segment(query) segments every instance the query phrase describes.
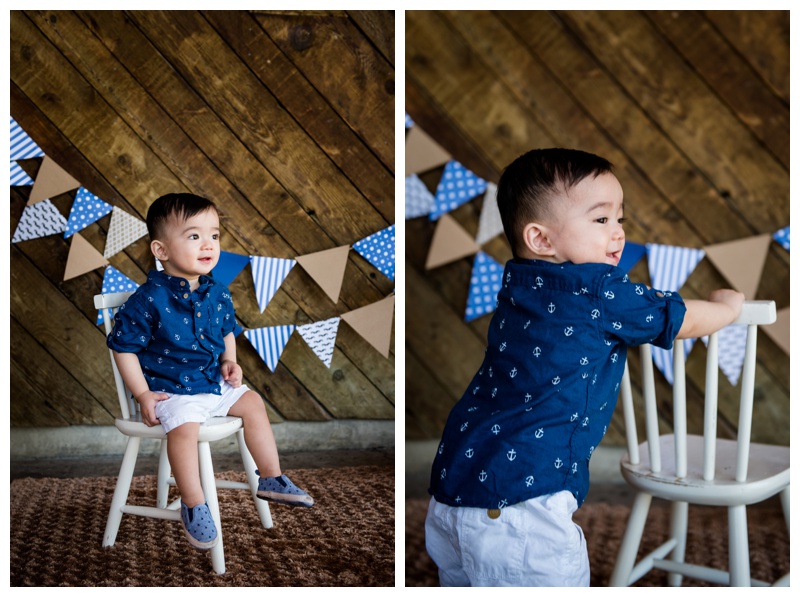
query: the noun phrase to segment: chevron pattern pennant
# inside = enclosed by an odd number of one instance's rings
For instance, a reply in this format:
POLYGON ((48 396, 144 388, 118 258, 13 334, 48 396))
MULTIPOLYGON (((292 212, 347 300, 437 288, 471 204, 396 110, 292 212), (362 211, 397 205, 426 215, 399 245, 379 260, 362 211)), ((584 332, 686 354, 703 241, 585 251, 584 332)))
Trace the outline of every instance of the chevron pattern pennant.
POLYGON ((75 197, 67 223, 67 227, 64 236, 66 238, 83 229, 89 225, 112 211, 112 206, 102 200, 83 187, 80 187, 75 197))
POLYGON ((10 165, 10 186, 24 186, 33 185, 34 183, 33 179, 25 172, 17 162, 11 160, 10 165))
POLYGON ((451 211, 485 191, 487 187, 487 182, 473 173, 455 160, 451 160, 446 165, 435 194, 434 206, 429 216, 431 220, 436 220, 443 214, 451 211))
MULTIPOLYGON (((742 370, 745 354, 747 331, 747 325, 730 325, 718 331, 718 346, 719 368, 733 386, 737 385, 742 370)), ((704 336, 703 341, 706 346, 708 345, 708 337, 704 336)))
POLYGON ((666 291, 679 291, 685 282, 705 255, 703 250, 656 244, 647 244, 648 260, 648 265, 653 288, 666 291))
MULTIPOLYGON (((667 350, 653 346, 651 350, 653 362, 662 373, 671 386, 674 382, 674 349, 667 350)), ((684 356, 686 360, 697 338, 691 338, 689 339, 684 339, 684 356)))
POLYGON ((473 265, 465 317, 465 321, 470 321, 495 310, 497 294, 501 287, 502 283, 503 266, 481 250, 476 255, 473 265))
POLYGON ((10 117, 10 159, 13 161, 41 157, 45 155, 44 153, 15 120, 13 117, 10 117))
POLYGON ((395 225, 392 225, 355 243, 353 248, 386 276, 393 280, 395 276, 395 225))
POLYGON ((408 129, 414 126, 414 122, 410 116, 406 113, 405 114, 405 129, 408 129))
MULTIPOLYGON (((132 291, 136 290, 139 285, 127 277, 114 267, 109 265, 105 268, 101 291, 103 294, 112 293, 132 291)), ((103 324, 103 310, 98 311, 97 325, 103 324)))
POLYGON ((262 313, 296 262, 294 259, 285 259, 268 257, 250 256, 250 262, 259 308, 262 313))
POLYGON ((788 251, 790 251, 790 226, 788 226, 774 233, 773 238, 778 242, 788 251))
POLYGON ((411 174, 405 178, 405 218, 408 219, 426 215, 430 213, 433 208, 434 202, 434 197, 419 177, 415 174, 411 174))
POLYGON ((340 317, 334 317, 327 320, 308 324, 296 327, 298 332, 313 351, 326 366, 330 369, 340 317))
POLYGON ((67 226, 67 221, 49 199, 25 207, 16 230, 12 238, 12 243, 38 238, 63 232, 67 226))
POLYGON ((138 218, 115 206, 112 211, 112 216, 107 235, 106 244, 104 250, 104 257, 109 258, 148 233, 146 223, 138 218))
POLYGON ((244 335, 253 346, 271 371, 274 372, 281 354, 296 326, 291 325, 276 326, 245 330, 244 335))
POLYGON ((495 237, 504 232, 501 216, 497 204, 496 196, 497 194, 497 185, 488 181, 480 216, 479 226, 475 241, 479 244, 483 244, 495 237))

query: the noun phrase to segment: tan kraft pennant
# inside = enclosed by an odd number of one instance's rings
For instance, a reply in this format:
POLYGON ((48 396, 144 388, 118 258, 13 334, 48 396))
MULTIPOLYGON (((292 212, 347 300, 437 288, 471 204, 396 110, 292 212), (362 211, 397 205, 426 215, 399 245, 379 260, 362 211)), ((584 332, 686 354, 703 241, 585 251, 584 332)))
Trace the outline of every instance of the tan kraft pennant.
POLYGON ((75 233, 70 248, 64 275, 64 281, 76 277, 100 267, 106 266, 110 263, 87 241, 79 234, 79 233, 75 233))
POLYGON ((58 195, 80 187, 82 185, 65 171, 49 157, 45 156, 37 174, 27 205, 32 205, 40 201, 54 197, 58 195))
POLYGON ((438 221, 433 235, 426 262, 425 269, 431 269, 476 253, 481 249, 476 242, 450 214, 444 214, 438 221))
POLYGON ((314 280, 326 293, 334 303, 337 303, 342 284, 350 248, 350 246, 342 246, 335 248, 297 257, 295 259, 314 280))
POLYGON ((405 166, 406 164, 405 176, 415 173, 425 172, 450 161, 451 155, 418 126, 414 126, 409 132, 406 138, 405 147, 405 166))
POLYGON ((772 238, 771 234, 765 234, 754 237, 703 247, 707 257, 735 289, 743 293, 748 301, 754 299, 761 277, 766 257, 772 238))
POLYGON ((776 322, 770 325, 760 326, 760 330, 767 334, 788 356, 790 353, 789 347, 790 341, 790 322, 789 307, 777 311, 777 317, 776 322))
POLYGON ((377 302, 341 315, 341 319, 345 321, 385 357, 389 356, 395 299, 395 295, 393 294, 388 297, 377 302))

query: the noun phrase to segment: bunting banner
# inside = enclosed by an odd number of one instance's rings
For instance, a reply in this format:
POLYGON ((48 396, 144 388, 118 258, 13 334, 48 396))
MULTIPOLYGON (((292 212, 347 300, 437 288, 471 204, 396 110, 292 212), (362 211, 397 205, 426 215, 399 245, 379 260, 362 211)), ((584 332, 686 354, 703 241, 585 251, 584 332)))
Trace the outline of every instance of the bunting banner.
POLYGON ((269 257, 250 256, 251 269, 260 311, 263 312, 274 295, 296 262, 294 259, 285 259, 269 257))
POLYGON ((33 180, 17 162, 13 161, 10 164, 10 186, 27 186, 35 184, 33 180))
POLYGON ((217 264, 211 272, 211 277, 228 287, 250 261, 250 256, 238 254, 232 252, 220 251, 220 256, 217 264))
POLYGON ((113 207, 110 225, 108 230, 106 244, 104 250, 104 257, 108 258, 116 254, 148 233, 147 226, 145 222, 123 210, 117 207, 113 207))
POLYGON ((653 288, 660 290, 678 292, 699 263, 705 255, 704 250, 657 244, 647 244, 648 264, 653 288))
POLYGON ((479 251, 475 258, 471 275, 469 292, 465 316, 465 321, 469 322, 483 315, 493 312, 496 308, 496 298, 502 284, 502 275, 505 267, 482 251, 479 251))
POLYGON ((381 272, 389 278, 395 280, 395 226, 394 224, 357 242, 353 245, 353 249, 359 253, 381 272))
POLYGON ((773 238, 780 244, 788 251, 790 250, 790 226, 788 226, 782 229, 781 229, 774 233, 773 238))
POLYGON ((281 354, 295 329, 295 325, 288 325, 276 326, 245 330, 244 335, 256 350, 261 358, 272 372, 274 372, 281 354))
POLYGON ((766 333, 788 356, 790 353, 789 349, 790 345, 790 320, 789 307, 777 311, 777 318, 774 324, 760 327, 759 331, 766 333))
POLYGON ((393 294, 386 298, 366 306, 341 315, 341 319, 344 321, 385 357, 389 356, 395 300, 395 295, 393 294))
MULTIPOLYGON (((666 350, 652 345, 651 352, 653 361, 656 366, 662 373, 671 386, 674 382, 674 349, 666 350)), ((687 359, 696 341, 696 337, 689 339, 684 339, 684 361, 687 359)))
POLYGON ((45 156, 41 164, 34 183, 27 205, 32 205, 43 200, 52 198, 60 194, 79 188, 81 184, 65 171, 48 156, 45 156))
POLYGON ((414 122, 410 116, 406 112, 405 115, 405 129, 408 129, 414 126, 414 122))
POLYGON ((16 161, 22 159, 28 159, 44 157, 44 153, 15 120, 12 115, 10 118, 10 161, 16 161))
POLYGON ((108 261, 86 240, 77 232, 73 237, 69 252, 63 280, 67 280, 81 275, 95 269, 109 265, 108 261))
MULTIPOLYGON (((139 285, 110 265, 105 268, 101 289, 102 294, 133 291, 137 289, 139 285)), ((97 325, 101 325, 104 319, 102 310, 98 310, 97 325)))
POLYGON ((415 126, 408 130, 405 141, 405 176, 415 173, 419 173, 434 169, 447 163, 451 159, 451 155, 418 126, 415 126))
POLYGON ((297 257, 296 260, 328 296, 334 304, 338 302, 348 258, 350 247, 346 245, 339 247, 297 257))
POLYGON ((727 242, 705 247, 705 252, 707 257, 733 288, 743 293, 746 300, 753 300, 759 285, 772 238, 771 234, 764 234, 758 236, 727 242))
MULTIPOLYGON (((718 357, 719 367, 732 386, 736 386, 738 382, 742 369, 745 354, 747 331, 747 325, 730 325, 719 330, 717 339, 718 345, 718 357)), ((708 335, 702 338, 704 344, 708 347, 708 335)))
POLYGON ((428 217, 432 220, 436 220, 442 215, 455 209, 485 191, 487 187, 487 182, 473 173, 454 159, 447 163, 434 195, 434 205, 428 217))
POLYGON ((107 203, 81 186, 76 194, 67 222, 67 228, 63 237, 66 238, 83 229, 89 225, 112 211, 112 206, 107 203))
POLYGON ((329 319, 300 326, 297 327, 297 331, 303 338, 312 350, 325 365, 330 369, 340 317, 334 317, 329 319))
POLYGON ((33 205, 27 205, 24 209, 12 239, 12 243, 28 240, 61 233, 66 229, 67 221, 50 200, 46 199, 33 205))
POLYGON ((405 178, 405 218, 408 219, 429 215, 433 208, 434 200, 433 195, 419 177, 415 174, 411 174, 405 178))
POLYGON ((480 246, 476 243, 474 238, 462 228, 450 214, 444 214, 438 221, 434 231, 424 269, 429 270, 476 253, 480 250, 480 246))
POLYGON ((477 243, 481 245, 504 232, 501 216, 497 204, 497 185, 491 182, 487 182, 487 184, 480 216, 478 232, 475 239, 477 243))
POLYGON ((647 251, 646 245, 643 245, 626 241, 618 266, 627 273, 637 264, 647 251))

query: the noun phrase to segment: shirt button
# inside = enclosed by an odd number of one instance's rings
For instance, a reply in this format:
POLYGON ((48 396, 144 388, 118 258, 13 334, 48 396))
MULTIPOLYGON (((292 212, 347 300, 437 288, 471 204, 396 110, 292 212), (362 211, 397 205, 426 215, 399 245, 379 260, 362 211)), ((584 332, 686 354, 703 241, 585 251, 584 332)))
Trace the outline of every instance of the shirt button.
POLYGON ((189 297, 188 293, 184 293, 183 296, 184 299, 187 299, 189 297))
POLYGON ((196 313, 197 317, 201 317, 201 313, 199 312, 196 313))
POLYGON ((186 282, 185 281, 181 281, 180 284, 181 286, 185 286, 186 282))
POLYGON ((199 337, 201 340, 204 340, 204 335, 201 334, 199 337))

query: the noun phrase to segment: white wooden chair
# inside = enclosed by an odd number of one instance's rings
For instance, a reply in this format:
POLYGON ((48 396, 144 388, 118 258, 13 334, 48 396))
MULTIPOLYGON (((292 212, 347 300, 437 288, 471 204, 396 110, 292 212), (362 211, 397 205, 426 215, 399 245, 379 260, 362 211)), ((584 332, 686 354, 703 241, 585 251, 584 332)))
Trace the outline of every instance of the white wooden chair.
MULTIPOLYGON (((750 443, 755 378, 757 326, 774 323, 776 319, 775 303, 771 301, 746 301, 737 323, 748 325, 745 357, 741 379, 741 394, 737 440, 717 439, 718 342, 716 333, 709 337, 707 356, 703 436, 687 434, 683 341, 677 340, 674 345, 673 434, 659 435, 654 381, 650 345, 640 346, 643 376, 644 415, 647 441, 639 445, 629 375, 626 363, 621 392, 627 439, 627 453, 619 463, 623 477, 637 492, 611 580, 610 586, 629 586, 653 568, 667 570, 669 586, 680 586, 684 575, 718 584, 737 586, 768 586, 768 583, 751 579, 747 528, 746 507, 779 494, 788 529, 790 513, 789 447, 750 443), (728 511, 729 537, 729 571, 724 571, 684 562, 689 504, 727 507, 728 511), (667 541, 635 563, 651 502, 653 497, 671 501, 671 535, 667 541)), ((788 574, 773 584, 789 586, 788 574)))
MULTIPOLYGON (((114 545, 123 514, 128 514, 169 520, 180 521, 180 498, 168 504, 169 485, 175 485, 167 455, 167 438, 161 426, 148 427, 142 421, 137 402, 132 398, 121 377, 110 349, 109 352, 122 416, 116 418, 115 425, 128 439, 110 509, 102 545, 107 548, 114 545), (126 502, 142 437, 161 441, 157 480, 156 506, 131 505, 126 502)), ((225 572, 222 527, 216 488, 249 490, 252 494, 263 528, 272 528, 271 513, 267 502, 256 497, 258 482, 255 463, 245 444, 242 421, 239 417, 213 417, 200 426, 198 445, 201 484, 211 513, 217 525, 219 540, 216 546, 210 550, 213 570, 220 574, 225 572), (235 433, 247 478, 247 483, 215 479, 209 442, 227 438, 235 433)), ((94 297, 94 305, 103 312, 106 335, 113 329, 113 315, 132 293, 101 294, 94 297)))

